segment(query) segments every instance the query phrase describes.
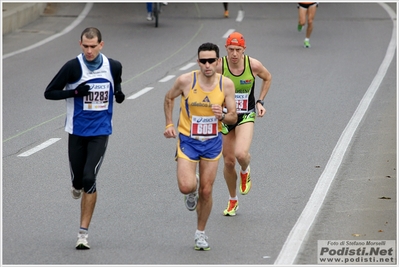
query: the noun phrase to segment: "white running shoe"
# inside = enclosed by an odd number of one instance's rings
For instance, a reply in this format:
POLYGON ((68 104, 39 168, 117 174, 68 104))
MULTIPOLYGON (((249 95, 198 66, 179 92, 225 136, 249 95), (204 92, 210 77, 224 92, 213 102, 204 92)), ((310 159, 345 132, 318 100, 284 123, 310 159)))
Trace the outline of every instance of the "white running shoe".
POLYGON ((206 251, 210 250, 210 247, 207 241, 208 237, 203 233, 196 233, 195 236, 195 250, 202 250, 206 251))
POLYGON ((83 189, 77 190, 73 187, 71 189, 72 197, 75 199, 79 199, 81 197, 83 189))
POLYGON ((195 210, 198 203, 198 199, 199 197, 198 193, 199 185, 199 174, 197 173, 196 175, 197 187, 195 192, 191 193, 188 194, 184 196, 184 200, 186 208, 190 211, 194 211, 195 210))
POLYGON ((150 12, 148 12, 147 17, 148 22, 149 21, 153 20, 152 13, 150 12))
POLYGON ((82 233, 78 233, 78 237, 76 245, 76 249, 82 250, 86 249, 90 249, 90 247, 88 243, 88 234, 86 233, 87 234, 82 233))

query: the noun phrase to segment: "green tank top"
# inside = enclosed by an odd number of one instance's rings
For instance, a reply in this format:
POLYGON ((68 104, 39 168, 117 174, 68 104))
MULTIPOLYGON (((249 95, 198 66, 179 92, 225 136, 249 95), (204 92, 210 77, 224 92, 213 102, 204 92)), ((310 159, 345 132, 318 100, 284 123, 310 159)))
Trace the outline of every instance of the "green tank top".
POLYGON ((249 56, 244 54, 244 68, 243 72, 239 75, 235 75, 230 72, 227 59, 227 56, 223 57, 222 66, 222 74, 232 80, 235 86, 235 96, 237 111, 237 113, 248 113, 254 110, 255 106, 254 90, 255 86, 255 78, 251 70, 249 56))

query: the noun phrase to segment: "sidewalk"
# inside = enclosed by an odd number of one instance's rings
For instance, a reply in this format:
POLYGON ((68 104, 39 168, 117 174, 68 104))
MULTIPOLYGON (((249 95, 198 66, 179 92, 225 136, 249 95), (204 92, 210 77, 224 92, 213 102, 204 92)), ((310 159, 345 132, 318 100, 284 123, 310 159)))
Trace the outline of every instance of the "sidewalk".
MULTIPOLYGON (((47 3, 42 13, 35 19, 25 25, 19 26, 13 31, 6 34, 3 31, 3 41, 2 45, 3 51, 3 56, 10 53, 20 50, 32 45, 63 31, 67 27, 76 19, 85 7, 86 3, 72 2, 59 2, 55 3, 47 3)), ((4 10, 5 5, 12 7, 7 11, 2 13, 9 12, 8 16, 14 13, 16 9, 25 9, 24 13, 30 13, 27 4, 12 4, 8 3, 8 4, 3 4, 3 10, 4 10)))
POLYGON ((44 11, 48 3, 36 3, 32 2, 22 3, 10 2, 4 3, 3 1, 2 6, 2 25, 3 23, 2 35, 8 34, 36 20, 44 11))

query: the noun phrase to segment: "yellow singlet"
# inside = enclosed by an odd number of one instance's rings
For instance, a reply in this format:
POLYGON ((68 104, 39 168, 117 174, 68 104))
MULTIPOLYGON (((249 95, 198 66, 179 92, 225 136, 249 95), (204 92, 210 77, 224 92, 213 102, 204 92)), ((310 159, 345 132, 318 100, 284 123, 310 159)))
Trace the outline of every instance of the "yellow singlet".
POLYGON ((204 140, 216 137, 222 128, 222 124, 214 115, 211 108, 211 104, 218 104, 223 106, 225 98, 223 88, 223 76, 219 74, 219 82, 212 91, 208 92, 203 91, 197 81, 199 71, 192 71, 192 86, 187 97, 181 96, 180 113, 178 125, 178 131, 182 134, 190 137, 196 139, 204 140))

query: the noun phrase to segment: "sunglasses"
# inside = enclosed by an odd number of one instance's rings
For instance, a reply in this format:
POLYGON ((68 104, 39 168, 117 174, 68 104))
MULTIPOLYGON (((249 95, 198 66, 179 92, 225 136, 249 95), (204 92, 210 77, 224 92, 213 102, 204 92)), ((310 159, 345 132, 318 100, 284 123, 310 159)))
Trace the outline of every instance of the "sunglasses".
POLYGON ((211 64, 218 60, 218 58, 201 58, 203 59, 198 59, 200 63, 205 64, 208 62, 210 64, 211 64))

